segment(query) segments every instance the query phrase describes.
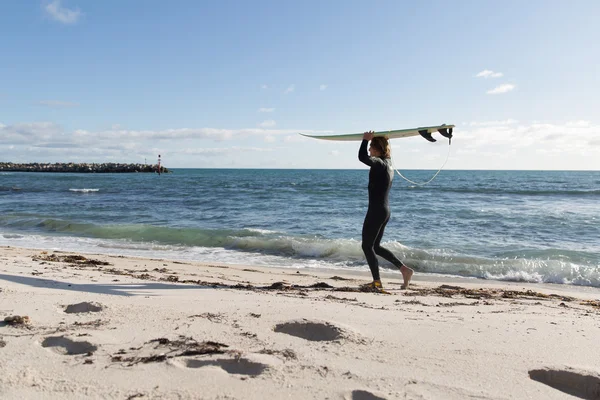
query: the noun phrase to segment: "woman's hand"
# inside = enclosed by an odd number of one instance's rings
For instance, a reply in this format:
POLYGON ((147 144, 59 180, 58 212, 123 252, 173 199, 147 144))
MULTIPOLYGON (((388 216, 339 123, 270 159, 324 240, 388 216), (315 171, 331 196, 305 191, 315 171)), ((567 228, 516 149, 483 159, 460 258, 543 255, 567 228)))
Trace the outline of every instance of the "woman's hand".
POLYGON ((374 131, 367 131, 369 132, 364 132, 363 136, 363 140, 367 140, 369 141, 373 139, 374 135, 374 131))

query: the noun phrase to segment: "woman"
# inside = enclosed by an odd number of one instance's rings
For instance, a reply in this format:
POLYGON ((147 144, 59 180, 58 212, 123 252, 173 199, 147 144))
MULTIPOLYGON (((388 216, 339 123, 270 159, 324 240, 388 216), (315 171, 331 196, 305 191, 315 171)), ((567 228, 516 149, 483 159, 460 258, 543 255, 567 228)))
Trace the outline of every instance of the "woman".
POLYGON ((373 282, 362 286, 363 289, 383 292, 379 271, 377 255, 382 257, 400 269, 404 282, 402 288, 407 289, 414 271, 405 265, 391 252, 380 245, 385 227, 390 217, 390 211, 388 197, 394 175, 394 171, 391 165, 390 150, 388 139, 384 137, 374 137, 374 131, 364 133, 358 156, 359 160, 370 167, 368 191, 369 195, 369 204, 362 231, 362 247, 373 277, 373 282), (371 142, 368 155, 367 151, 367 143, 371 142))

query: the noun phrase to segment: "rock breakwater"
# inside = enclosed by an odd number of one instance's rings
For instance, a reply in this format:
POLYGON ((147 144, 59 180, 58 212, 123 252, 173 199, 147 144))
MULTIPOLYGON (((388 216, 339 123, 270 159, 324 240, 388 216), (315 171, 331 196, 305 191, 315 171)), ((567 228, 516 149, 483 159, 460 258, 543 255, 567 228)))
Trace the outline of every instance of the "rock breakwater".
POLYGON ((22 163, 0 162, 0 171, 27 172, 48 172, 71 173, 171 173, 168 169, 163 166, 158 167, 158 165, 117 163, 22 163))

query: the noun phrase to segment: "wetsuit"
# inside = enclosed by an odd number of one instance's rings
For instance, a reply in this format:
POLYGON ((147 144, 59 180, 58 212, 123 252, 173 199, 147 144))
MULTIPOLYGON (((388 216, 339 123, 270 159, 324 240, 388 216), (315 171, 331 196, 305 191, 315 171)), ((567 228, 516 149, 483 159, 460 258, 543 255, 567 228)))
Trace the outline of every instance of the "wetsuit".
POLYGON ((369 204, 367 213, 364 221, 362 233, 362 247, 374 280, 380 280, 378 261, 376 255, 378 255, 400 268, 403 264, 392 252, 380 246, 385 227, 390 217, 390 211, 388 199, 389 193, 394 175, 390 159, 384 159, 377 157, 369 157, 367 150, 368 140, 363 140, 360 147, 358 155, 359 160, 370 167, 368 191, 369 195, 369 204))

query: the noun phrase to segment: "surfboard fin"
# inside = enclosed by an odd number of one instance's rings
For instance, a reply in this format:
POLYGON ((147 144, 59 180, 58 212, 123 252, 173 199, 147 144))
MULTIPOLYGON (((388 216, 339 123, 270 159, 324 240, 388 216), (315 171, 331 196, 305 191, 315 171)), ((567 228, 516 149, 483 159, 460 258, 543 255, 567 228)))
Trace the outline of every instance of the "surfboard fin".
POLYGON ((450 145, 451 141, 453 130, 452 128, 446 129, 448 128, 443 128, 438 130, 438 132, 443 136, 449 139, 449 143, 450 145))
POLYGON ((421 136, 427 140, 431 142, 436 142, 436 139, 433 138, 431 134, 431 133, 428 132, 428 130, 420 130, 418 131, 421 136))

